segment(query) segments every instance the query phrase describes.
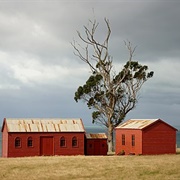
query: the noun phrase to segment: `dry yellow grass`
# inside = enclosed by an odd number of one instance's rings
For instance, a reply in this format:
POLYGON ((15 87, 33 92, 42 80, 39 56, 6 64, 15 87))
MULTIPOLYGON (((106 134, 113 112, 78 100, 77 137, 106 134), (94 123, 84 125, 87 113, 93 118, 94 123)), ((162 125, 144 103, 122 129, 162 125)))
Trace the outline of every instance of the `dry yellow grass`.
POLYGON ((176 179, 180 179, 180 154, 175 155, 168 155, 146 156, 65 156, 43 157, 14 158, 0 158, 0 180, 8 179, 10 180, 14 179, 23 180, 27 179, 34 180, 38 179, 39 180, 53 179, 64 180, 72 180, 70 179, 83 180, 90 179, 101 180, 112 179, 110 180, 123 179, 133 180, 140 179, 150 179, 157 180, 155 179, 164 180, 168 179, 171 180, 176 179))

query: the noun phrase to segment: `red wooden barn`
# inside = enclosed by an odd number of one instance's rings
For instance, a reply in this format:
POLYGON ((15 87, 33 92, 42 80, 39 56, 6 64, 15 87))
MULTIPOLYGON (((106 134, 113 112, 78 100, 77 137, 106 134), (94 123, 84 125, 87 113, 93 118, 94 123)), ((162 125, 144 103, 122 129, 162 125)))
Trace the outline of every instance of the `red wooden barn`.
POLYGON ((20 157, 29 156, 66 155, 84 155, 84 142, 85 130, 81 119, 7 119, 5 118, 3 122, 2 131, 2 157, 20 157))
POLYGON ((178 130, 161 120, 162 119, 139 120, 131 119, 133 120, 129 120, 124 123, 119 125, 116 129, 116 154, 120 154, 124 152, 126 154, 140 154, 144 155, 153 154, 175 154, 176 152, 176 131, 178 130))
POLYGON ((88 155, 107 155, 108 148, 107 145, 107 137, 105 133, 98 133, 96 134, 86 134, 85 151, 86 151, 85 154, 88 155))

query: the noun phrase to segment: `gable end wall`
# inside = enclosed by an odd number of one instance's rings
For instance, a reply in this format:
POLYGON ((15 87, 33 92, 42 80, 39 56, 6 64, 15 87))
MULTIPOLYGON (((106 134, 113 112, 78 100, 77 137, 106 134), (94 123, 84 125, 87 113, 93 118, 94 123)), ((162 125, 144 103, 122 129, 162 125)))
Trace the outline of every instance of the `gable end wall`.
POLYGON ((8 157, 8 134, 7 125, 5 121, 4 120, 2 131, 2 157, 8 157))
POLYGON ((165 123, 161 122, 163 121, 158 121, 158 122, 144 129, 142 135, 142 144, 143 142, 142 149, 142 154, 148 155, 149 154, 175 154, 176 152, 176 130, 170 126, 165 123))

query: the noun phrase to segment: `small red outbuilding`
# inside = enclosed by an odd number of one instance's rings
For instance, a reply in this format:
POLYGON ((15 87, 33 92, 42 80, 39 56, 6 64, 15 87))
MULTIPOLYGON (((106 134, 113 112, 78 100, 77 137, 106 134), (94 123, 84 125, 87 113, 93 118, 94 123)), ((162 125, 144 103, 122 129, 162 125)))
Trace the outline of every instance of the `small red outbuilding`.
POLYGON ((84 155, 84 142, 85 130, 81 119, 7 119, 5 118, 3 122, 2 131, 2 157, 18 157, 33 156, 37 156, 66 155, 84 155))
POLYGON ((121 154, 125 153, 126 155, 129 154, 140 154, 144 155, 153 154, 175 154, 176 152, 176 133, 177 129, 166 123, 160 119, 151 119, 147 120, 141 119, 139 120, 135 119, 131 119, 121 124, 117 127, 116 128, 116 154, 121 154))
POLYGON ((85 143, 85 154, 88 155, 107 155, 108 148, 107 145, 107 137, 105 133, 98 133, 94 134, 86 134, 85 143))

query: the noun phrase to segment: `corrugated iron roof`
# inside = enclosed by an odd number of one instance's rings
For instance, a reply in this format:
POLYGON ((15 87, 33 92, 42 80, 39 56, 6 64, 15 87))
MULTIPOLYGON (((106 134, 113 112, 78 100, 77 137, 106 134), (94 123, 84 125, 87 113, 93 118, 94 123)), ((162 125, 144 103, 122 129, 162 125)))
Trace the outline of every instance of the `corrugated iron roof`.
POLYGON ((89 133, 86 133, 86 138, 89 139, 107 139, 107 137, 105 133, 98 133, 94 134, 93 132, 93 134, 89 133))
POLYGON ((122 129, 142 129, 148 126, 156 121, 160 120, 158 119, 131 119, 123 123, 116 127, 117 129, 121 128, 122 129))
POLYGON ((36 119, 38 118, 32 119, 21 119, 7 118, 6 120, 8 131, 9 132, 85 132, 83 123, 81 119, 63 119, 56 118, 50 119, 51 118, 36 119))

